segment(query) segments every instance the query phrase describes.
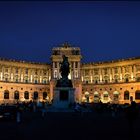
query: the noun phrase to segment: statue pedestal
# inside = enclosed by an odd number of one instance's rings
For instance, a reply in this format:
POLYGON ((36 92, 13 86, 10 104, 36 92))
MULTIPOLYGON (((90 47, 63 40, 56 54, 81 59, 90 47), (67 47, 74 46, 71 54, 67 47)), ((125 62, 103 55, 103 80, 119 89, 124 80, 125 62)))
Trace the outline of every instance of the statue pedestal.
POLYGON ((53 106, 56 108, 68 108, 71 103, 73 104, 75 101, 75 97, 74 92, 75 94, 75 89, 71 87, 57 87, 55 88, 54 89, 54 93, 53 102, 53 106))

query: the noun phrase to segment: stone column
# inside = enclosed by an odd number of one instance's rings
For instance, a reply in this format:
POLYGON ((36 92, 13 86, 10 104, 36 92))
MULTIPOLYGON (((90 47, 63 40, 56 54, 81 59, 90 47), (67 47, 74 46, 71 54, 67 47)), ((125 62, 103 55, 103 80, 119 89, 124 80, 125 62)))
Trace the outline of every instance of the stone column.
POLYGON ((133 81, 134 80, 133 77, 133 66, 131 64, 130 69, 130 73, 131 79, 129 80, 133 81))
POLYGON ((122 78, 124 82, 124 78, 125 70, 123 65, 122 70, 122 78))
POLYGON ((114 81, 114 68, 112 68, 112 81, 114 81))
POLYGON ((100 82, 101 84, 102 82, 102 69, 99 69, 99 74, 100 78, 99 76, 100 82))
POLYGON ((82 77, 81 76, 80 66, 80 62, 78 62, 78 78, 82 77))
POLYGON ((4 66, 2 66, 2 80, 4 80, 4 66))
POLYGON ((112 81, 112 77, 111 68, 109 68, 109 77, 111 83, 112 81))
POLYGON ((24 77, 23 72, 23 68, 21 68, 21 82, 23 82, 23 75, 24 77))
POLYGON ((75 80, 75 62, 73 62, 73 76, 75 80))
POLYGON ((135 81, 136 79, 136 65, 133 65, 133 77, 135 81))
POLYGON ((119 68, 119 72, 120 82, 122 82, 122 70, 120 66, 119 68))

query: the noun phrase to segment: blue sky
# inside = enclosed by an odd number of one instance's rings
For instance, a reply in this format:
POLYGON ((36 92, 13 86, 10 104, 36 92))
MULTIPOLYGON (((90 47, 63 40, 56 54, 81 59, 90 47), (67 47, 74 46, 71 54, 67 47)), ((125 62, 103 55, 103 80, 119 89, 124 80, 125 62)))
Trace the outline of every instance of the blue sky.
POLYGON ((48 2, 25 2, 27 1, 19 2, 0 2, 0 57, 22 60, 37 62, 50 62, 51 49, 62 43, 66 41, 75 46, 79 46, 81 49, 83 57, 83 62, 90 62, 107 61, 111 60, 124 58, 135 57, 140 56, 140 2, 128 2, 126 1, 122 2, 118 1, 114 2, 113 1, 107 2, 97 2, 93 1, 85 2, 71 2, 58 1, 48 2))

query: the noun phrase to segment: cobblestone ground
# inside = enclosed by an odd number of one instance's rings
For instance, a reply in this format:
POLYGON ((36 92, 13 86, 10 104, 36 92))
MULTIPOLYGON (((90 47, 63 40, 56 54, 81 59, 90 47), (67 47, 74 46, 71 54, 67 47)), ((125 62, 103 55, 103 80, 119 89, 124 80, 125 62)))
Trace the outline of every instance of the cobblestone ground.
POLYGON ((137 139, 139 140, 140 122, 140 118, 136 119, 134 126, 133 133, 132 135, 132 130, 130 130, 128 126, 129 126, 127 121, 123 115, 121 115, 115 118, 112 117, 111 114, 107 113, 100 114, 88 112, 84 112, 82 115, 77 113, 71 112, 48 112, 46 116, 43 119, 40 112, 33 113, 29 112, 23 113, 22 120, 23 121, 19 124, 18 124, 14 121, 10 121, 6 122, 2 121, 0 123, 0 140, 10 140, 8 139, 17 140, 15 139, 24 140, 29 140, 27 139, 38 140, 42 139, 51 140, 59 140, 57 139, 64 140, 71 139, 73 140, 78 139, 76 140, 82 139, 89 140, 87 139, 94 140, 101 140, 105 139, 110 140, 129 140, 129 139, 133 140, 137 139))

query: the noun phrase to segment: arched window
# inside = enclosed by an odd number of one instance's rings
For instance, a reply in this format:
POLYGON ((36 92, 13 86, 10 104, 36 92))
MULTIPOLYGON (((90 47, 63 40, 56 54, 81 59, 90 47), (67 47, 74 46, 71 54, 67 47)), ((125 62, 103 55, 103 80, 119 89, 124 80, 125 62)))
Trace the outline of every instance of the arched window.
POLYGON ((87 91, 86 90, 85 95, 86 101, 89 102, 89 92, 87 91))
POLYGON ((16 90, 14 93, 14 99, 19 99, 19 91, 16 90))
POLYGON ((129 79, 127 78, 126 77, 125 82, 129 82, 129 79))
POLYGON ((137 77, 136 80, 138 82, 140 82, 140 77, 137 77))
POLYGON ((94 93, 94 102, 99 102, 99 94, 96 90, 94 93))
POLYGON ((46 84, 46 80, 43 80, 43 83, 46 84))
POLYGON ((25 99, 29 99, 29 92, 27 91, 24 92, 24 97, 25 99))
POLYGON ((129 91, 126 90, 124 93, 124 100, 129 100, 129 91))
POLYGON ((44 101, 47 97, 47 92, 43 92, 43 99, 44 101))
POLYGON ((38 93, 39 92, 35 91, 33 97, 33 99, 36 99, 34 100, 38 99, 38 93))
POLYGON ((118 101, 119 99, 119 92, 118 91, 114 91, 113 94, 114 101, 118 101))
POLYGON ((103 98, 104 100, 108 100, 108 92, 106 90, 103 94, 103 98))
POLYGON ((4 99, 9 99, 9 92, 10 91, 6 90, 4 92, 4 99))
POLYGON ((135 98, 136 100, 140 100, 140 90, 137 90, 135 93, 135 98))

